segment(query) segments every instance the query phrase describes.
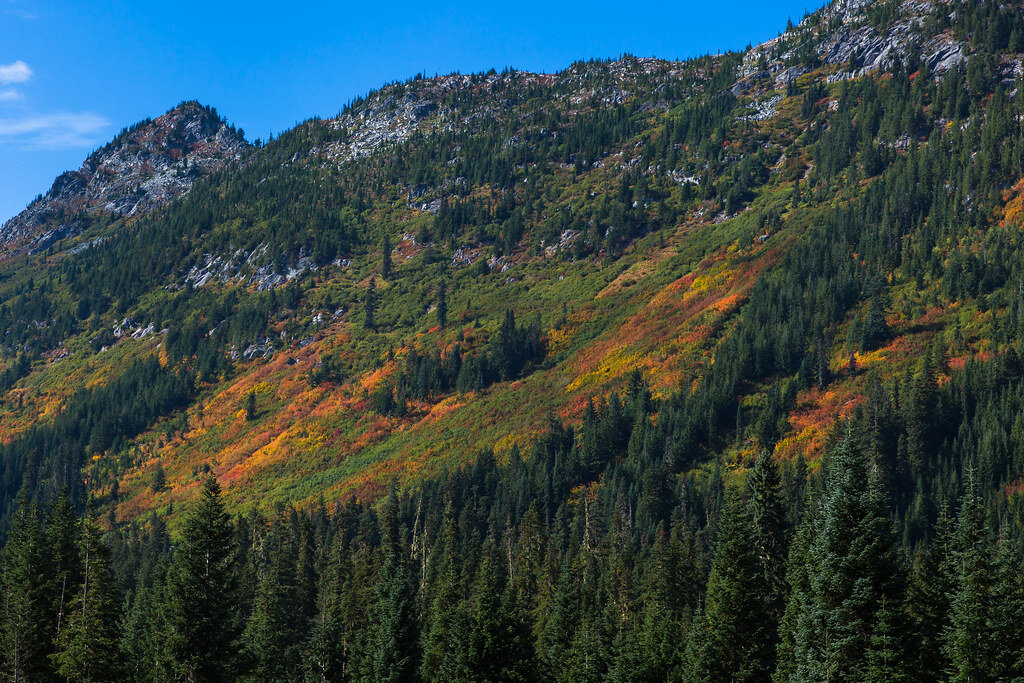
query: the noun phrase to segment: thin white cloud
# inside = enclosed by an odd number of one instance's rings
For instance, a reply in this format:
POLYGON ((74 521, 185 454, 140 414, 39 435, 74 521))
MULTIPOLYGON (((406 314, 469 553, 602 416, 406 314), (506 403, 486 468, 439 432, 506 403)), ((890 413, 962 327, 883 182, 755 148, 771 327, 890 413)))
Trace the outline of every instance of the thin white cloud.
POLYGON ((10 89, 0 90, 0 103, 7 103, 21 101, 25 97, 18 91, 9 87, 10 89))
POLYGON ((9 64, 0 64, 0 84, 21 83, 28 81, 33 76, 33 70, 23 61, 19 60, 9 64))
POLYGON ((110 124, 108 120, 92 112, 62 112, 60 113, 14 118, 0 118, 0 144, 15 144, 26 150, 47 150, 64 149, 94 146, 99 140, 97 134, 107 128, 110 124))
POLYGON ((34 14, 22 9, 9 9, 5 11, 5 14, 17 17, 26 20, 33 20, 37 18, 37 15, 34 14))

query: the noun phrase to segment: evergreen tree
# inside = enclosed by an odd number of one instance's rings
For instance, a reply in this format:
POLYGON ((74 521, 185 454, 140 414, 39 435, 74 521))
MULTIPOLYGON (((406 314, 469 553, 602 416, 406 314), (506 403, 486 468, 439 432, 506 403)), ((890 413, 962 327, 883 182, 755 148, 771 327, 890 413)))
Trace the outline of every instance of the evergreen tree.
POLYGON ((76 588, 82 580, 81 571, 80 539, 82 527, 77 517, 67 488, 63 487, 51 505, 46 518, 46 532, 49 555, 49 566, 55 640, 59 641, 63 630, 66 625, 66 616, 71 604, 76 588))
POLYGON ((437 575, 432 583, 429 609, 422 637, 422 652, 421 675, 424 680, 460 680, 468 677, 469 673, 467 667, 469 642, 460 642, 460 636, 468 637, 467 621, 468 616, 462 602, 459 567, 460 551, 453 506, 447 503, 440 533, 432 560, 437 568, 437 575))
POLYGON ((862 349, 868 351, 873 350, 889 340, 892 334, 886 319, 886 298, 880 293, 871 298, 863 326, 862 349))
POLYGON ((796 633, 796 680, 859 680, 863 678, 879 605, 885 600, 895 609, 904 600, 903 568, 894 548, 894 540, 885 502, 877 476, 869 476, 866 459, 862 453, 854 449, 847 437, 833 454, 828 464, 829 470, 813 540, 808 551, 808 600, 799 617, 796 633))
POLYGON ((243 647, 255 677, 264 680, 285 680, 299 669, 299 657, 298 646, 307 626, 302 622, 296 583, 296 562, 294 540, 288 537, 288 531, 283 520, 278 520, 272 526, 260 550, 263 557, 258 558, 257 578, 252 608, 242 639, 243 647))
POLYGON ((445 280, 442 278, 439 285, 436 307, 438 325, 442 328, 447 326, 448 307, 446 285, 445 280))
POLYGON ((786 585, 785 571, 787 548, 786 529, 786 506, 781 491, 781 478, 776 465, 769 451, 762 451, 748 477, 749 503, 749 512, 753 529, 753 542, 759 565, 758 596, 761 602, 760 611, 766 616, 770 629, 760 654, 763 670, 771 671, 774 667, 774 657, 777 640, 777 630, 775 626, 780 620, 785 609, 786 585))
POLYGON ((377 304, 376 278, 371 277, 365 296, 364 311, 364 327, 367 329, 375 329, 376 325, 375 317, 377 304))
POLYGON ((125 603, 125 611, 120 626, 121 638, 119 644, 121 670, 127 679, 137 681, 150 680, 160 669, 164 637, 163 623, 160 619, 160 608, 163 604, 165 581, 168 567, 164 561, 150 569, 144 570, 138 578, 135 588, 128 596, 125 603))
POLYGON ((959 514, 955 544, 955 591, 951 597, 949 624, 946 629, 944 649, 947 659, 949 680, 965 683, 998 679, 998 638, 994 630, 992 617, 997 609, 994 599, 995 568, 992 539, 987 527, 984 506, 975 492, 972 475, 968 493, 964 496, 959 514))
POLYGON ((471 678, 477 681, 514 683, 534 680, 532 649, 527 628, 511 587, 500 588, 499 571, 492 558, 488 555, 481 564, 477 574, 473 612, 473 628, 469 636, 472 642, 468 663, 471 669, 471 678))
POLYGON ((73 600, 69 605, 68 623, 57 638, 57 652, 53 657, 58 673, 67 680, 88 682, 117 680, 119 672, 117 618, 118 605, 108 563, 108 550, 101 540, 101 531, 89 509, 83 520, 80 545, 81 571, 81 583, 73 600))
POLYGON ((257 412, 256 395, 255 390, 250 390, 247 396, 245 410, 246 420, 251 421, 255 420, 257 416, 257 412))
POLYGON ((399 535, 397 516, 397 500, 393 491, 384 504, 382 527, 382 548, 383 556, 376 585, 373 613, 373 631, 371 635, 372 673, 374 680, 395 683, 412 679, 415 671, 418 655, 416 646, 417 634, 412 584, 399 535))
POLYGON ((18 499, 16 511, 12 518, 2 558, 2 583, 3 609, 0 618, 3 664, 6 678, 16 682, 48 679, 51 675, 47 658, 52 640, 50 592, 47 585, 45 535, 36 505, 31 500, 24 489, 18 499))
POLYGON ((906 635, 904 631, 907 621, 902 605, 893 603, 888 597, 883 596, 876 612, 875 621, 872 627, 871 639, 866 655, 866 664, 863 681, 873 683, 902 683, 912 680, 906 664, 906 635))
POLYGON ((771 656, 765 657, 760 650, 771 646, 770 630, 771 618, 764 610, 762 574, 759 558, 756 553, 753 529, 745 503, 735 494, 728 503, 721 519, 714 559, 708 585, 702 631, 690 634, 700 642, 692 675, 695 681, 764 681, 770 677, 771 656))
POLYGON ((221 487, 212 475, 202 485, 198 501, 186 518, 168 577, 164 611, 166 638, 162 661, 166 674, 174 678, 211 681, 226 680, 232 677, 239 626, 236 599, 236 590, 238 578, 234 532, 221 498, 221 487))
POLYGON ((915 566, 909 585, 908 605, 917 636, 912 670, 926 680, 938 680, 943 677, 946 666, 943 651, 943 634, 949 619, 949 602, 955 586, 953 574, 954 560, 954 524, 944 505, 940 510, 934 529, 933 538, 915 566))
POLYGON ((386 280, 391 277, 392 269, 392 246, 389 238, 386 234, 381 241, 382 262, 381 273, 382 279, 386 280))
POLYGON ((790 547, 786 568, 786 581, 789 597, 778 630, 778 643, 776 653, 776 668, 771 679, 776 683, 800 680, 797 676, 798 658, 798 639, 802 649, 804 645, 805 635, 800 633, 800 617, 809 610, 811 597, 808 570, 808 557, 814 533, 814 519, 808 516, 799 526, 793 542, 790 547))

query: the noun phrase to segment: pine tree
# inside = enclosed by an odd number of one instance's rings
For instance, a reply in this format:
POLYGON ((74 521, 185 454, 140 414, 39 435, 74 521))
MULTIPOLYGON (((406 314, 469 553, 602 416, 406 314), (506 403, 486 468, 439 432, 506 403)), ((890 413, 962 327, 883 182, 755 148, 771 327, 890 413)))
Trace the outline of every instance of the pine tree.
POLYGON ((383 556, 376 585, 373 612, 373 630, 370 643, 373 679, 377 681, 395 683, 412 679, 417 661, 417 635, 412 583, 399 536, 397 517, 397 500, 393 491, 384 504, 382 527, 382 550, 383 556))
POLYGON ((863 326, 862 349, 868 351, 873 350, 890 339, 892 333, 886 319, 886 300, 883 294, 879 293, 871 298, 863 326))
POLYGON ((47 546, 49 550, 50 581, 52 594, 51 598, 54 624, 54 638, 59 641, 63 629, 66 625, 66 616, 76 588, 81 582, 80 536, 82 531, 82 526, 75 514, 68 490, 64 486, 50 507, 46 520, 47 546))
POLYGON ((894 604, 888 597, 883 596, 877 610, 872 630, 870 643, 866 655, 866 666, 863 680, 867 683, 903 683, 912 680, 906 665, 906 640, 905 631, 907 619, 902 606, 898 603, 894 604))
POLYGON ((376 278, 371 277, 366 293, 364 307, 364 328, 369 329, 375 329, 376 325, 375 317, 377 304, 376 278))
POLYGON ((893 606, 902 605, 904 597, 903 568, 895 552, 893 534, 878 476, 869 476, 865 455, 853 448, 848 437, 832 456, 813 540, 808 551, 808 577, 809 599, 798 618, 796 644, 797 680, 857 680, 862 678, 879 606, 884 598, 893 606))
POLYGON ((257 411, 256 394, 255 390, 250 390, 247 396, 246 403, 245 413, 247 421, 252 421, 256 419, 257 415, 257 411))
POLYGON ((213 476, 203 483, 198 501, 185 520, 181 538, 175 552, 169 573, 164 614, 167 632, 162 662, 169 676, 190 680, 225 680, 231 677, 239 627, 236 601, 237 573, 234 531, 221 499, 221 487, 213 476))
POLYGON ((760 672, 771 672, 775 667, 775 652, 778 640, 778 624, 786 607, 786 508, 781 492, 781 478, 770 452, 762 451, 748 477, 749 512, 753 529, 753 542, 759 565, 759 574, 756 594, 760 604, 757 611, 764 615, 766 627, 764 637, 758 641, 756 658, 760 660, 760 672))
POLYGON ((440 535, 435 546, 435 551, 431 560, 437 568, 436 577, 431 586, 429 610, 422 637, 422 661, 420 670, 423 680, 456 680, 467 677, 469 672, 464 666, 468 657, 464 649, 470 646, 469 642, 459 642, 459 631, 465 629, 467 615, 461 601, 462 597, 459 584, 459 560, 461 556, 452 503, 446 505, 440 535))
POLYGON ((258 563, 255 594, 251 612, 242 639, 244 650, 256 677, 265 680, 279 680, 298 669, 299 657, 298 645, 305 630, 298 607, 294 539, 288 537, 288 531, 283 520, 277 520, 264 540, 258 563))
POLYGON ((381 244, 382 260, 381 276, 385 281, 391 277, 392 267, 392 246, 390 240, 386 234, 382 240, 381 244))
POLYGON ((500 589, 499 571, 492 558, 486 555, 477 573, 473 614, 472 647, 468 662, 471 668, 471 678, 476 681, 505 682, 529 681, 534 679, 532 645, 521 611, 510 585, 500 589))
POLYGON ((991 618, 996 609, 993 597, 995 573, 992 540, 987 528, 984 506, 975 492, 972 479, 968 493, 964 496, 959 515, 955 543, 955 591, 951 597, 950 618, 945 634, 944 652, 947 658, 949 680, 966 683, 980 681, 996 680, 998 671, 997 654, 994 650, 998 642, 993 631, 991 618))
POLYGON ((163 623, 160 609, 164 602, 165 578, 169 567, 164 559, 151 568, 144 569, 138 578, 135 588, 126 599, 126 610, 120 625, 121 637, 119 647, 122 673, 130 680, 145 680, 160 670, 164 635, 163 623))
POLYGON ((108 550, 101 540, 101 531, 90 509, 83 520, 80 547, 82 582, 70 606, 67 623, 57 640, 57 652, 53 657, 58 673, 68 680, 88 682, 117 680, 119 671, 118 652, 118 630, 117 623, 118 603, 108 562, 108 550))
POLYGON ((762 570, 755 549, 753 529, 745 504, 737 494, 729 500, 721 519, 714 559, 708 583, 702 632, 691 634, 700 644, 693 670, 694 681, 753 681, 768 680, 770 657, 765 661, 759 649, 771 644, 768 627, 772 619, 765 612, 761 593, 766 588, 761 582, 762 570))
POLYGON ((344 616, 342 608, 342 595, 349 572, 349 565, 345 560, 348 554, 339 537, 335 541, 326 569, 320 573, 317 598, 317 613, 312 625, 310 636, 304 652, 304 659, 307 679, 325 681, 345 679, 347 660, 344 616))
POLYGON ((810 592, 808 569, 808 556, 814 533, 814 519, 808 516, 799 526, 793 542, 790 546, 786 568, 786 581, 789 596, 784 613, 778 627, 778 643, 776 651, 776 668, 771 679, 776 683, 783 683, 797 680, 798 654, 798 639, 801 657, 805 655, 806 642, 812 640, 800 632, 800 618, 809 610, 810 592))
POLYGON ((993 590, 994 612, 990 617, 995 639, 990 645, 997 658, 996 675, 1003 680, 1021 680, 1024 676, 1024 598, 1024 578, 1022 578, 1020 549, 1017 540, 1013 538, 1008 530, 1004 529, 997 544, 993 590))
POLYGON ((0 615, 0 635, 2 639, 2 664, 7 679, 17 682, 48 679, 51 675, 47 656, 53 635, 46 569, 45 536, 37 508, 23 488, 18 498, 16 511, 12 517, 0 567, 2 583, 3 609, 0 615))
POLYGON ((910 580, 908 606, 918 640, 914 651, 913 670, 926 680, 938 680, 943 676, 946 667, 942 650, 944 630, 949 622, 949 600, 954 591, 953 561, 954 523, 943 505, 936 520, 932 541, 921 555, 910 580))

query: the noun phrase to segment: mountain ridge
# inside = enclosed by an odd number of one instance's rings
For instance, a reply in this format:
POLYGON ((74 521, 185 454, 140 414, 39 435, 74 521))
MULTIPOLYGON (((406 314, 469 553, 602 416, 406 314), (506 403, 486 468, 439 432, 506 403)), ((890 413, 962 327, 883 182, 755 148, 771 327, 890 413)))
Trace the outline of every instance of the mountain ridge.
MULTIPOLYGON (((196 468, 212 467, 223 477, 231 504, 256 505, 256 494, 307 502, 315 480, 334 498, 353 493, 377 497, 393 475, 412 486, 422 475, 474 457, 476 447, 505 453, 541 430, 549 410, 573 424, 638 371, 661 399, 702 383, 743 328, 743 310, 794 248, 811 240, 813 221, 858 198, 892 165, 986 101, 965 99, 1005 85, 1005 74, 978 69, 979 59, 1018 64, 1012 32, 971 41, 971 31, 991 29, 941 3, 829 4, 777 38, 747 51, 674 62, 636 57, 580 62, 551 75, 513 71, 417 78, 373 91, 330 119, 311 119, 251 150, 230 172, 194 179, 195 190, 150 212, 84 224, 77 235, 34 255, 16 254, 6 271, 7 357, 12 389, 0 417, 0 431, 10 443, 69 399, 62 383, 117 375, 118 362, 152 353, 198 381, 188 406, 117 445, 105 439, 90 482, 129 519, 189 498, 198 482, 196 468), (480 367, 473 379, 417 380, 427 361, 490 363, 505 307, 535 327, 546 351, 511 374, 480 367), (238 421, 238 402, 250 393, 269 404, 252 420, 238 421), (973 84, 955 105, 927 106, 961 79, 973 84), (30 274, 55 278, 42 304, 29 301, 30 274), (145 482, 159 465, 171 484, 152 492, 145 482), (858 98, 885 103, 878 109, 850 110, 853 94, 858 98), (850 54, 875 46, 852 71, 850 54), (907 69, 927 62, 940 54, 934 70, 907 69), (479 440, 459 440, 460 428, 479 440)), ((910 367, 915 347, 933 334, 915 332, 923 300, 904 291, 900 311, 888 310, 891 349, 858 348, 869 289, 861 288, 804 351, 823 380, 816 388, 767 372, 742 381, 736 445, 704 442, 699 447, 740 463, 761 446, 788 457, 821 455, 832 429, 862 402, 866 369, 910 367)))
POLYGON ((6 250, 40 251, 56 241, 76 236, 85 224, 78 213, 102 211, 114 217, 132 217, 155 208, 186 194, 195 180, 239 160, 251 146, 213 110, 194 101, 181 103, 155 119, 147 119, 125 129, 112 140, 88 156, 79 169, 61 174, 46 193, 41 195, 24 210, 0 226, 0 244, 6 250))

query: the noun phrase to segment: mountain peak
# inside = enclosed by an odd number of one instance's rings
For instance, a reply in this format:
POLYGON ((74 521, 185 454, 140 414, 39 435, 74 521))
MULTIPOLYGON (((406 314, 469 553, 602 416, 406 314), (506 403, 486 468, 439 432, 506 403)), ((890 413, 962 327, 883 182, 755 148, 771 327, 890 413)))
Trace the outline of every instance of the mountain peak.
POLYGON ((56 241, 78 234, 88 226, 87 215, 102 212, 115 216, 131 216, 151 210, 188 192, 196 180, 218 170, 228 163, 238 159, 251 147, 242 134, 220 117, 215 109, 192 100, 182 102, 155 119, 146 119, 124 129, 112 140, 88 156, 80 168, 60 175, 47 193, 34 201, 23 211, 0 227, 0 245, 10 251, 37 251, 56 241))

